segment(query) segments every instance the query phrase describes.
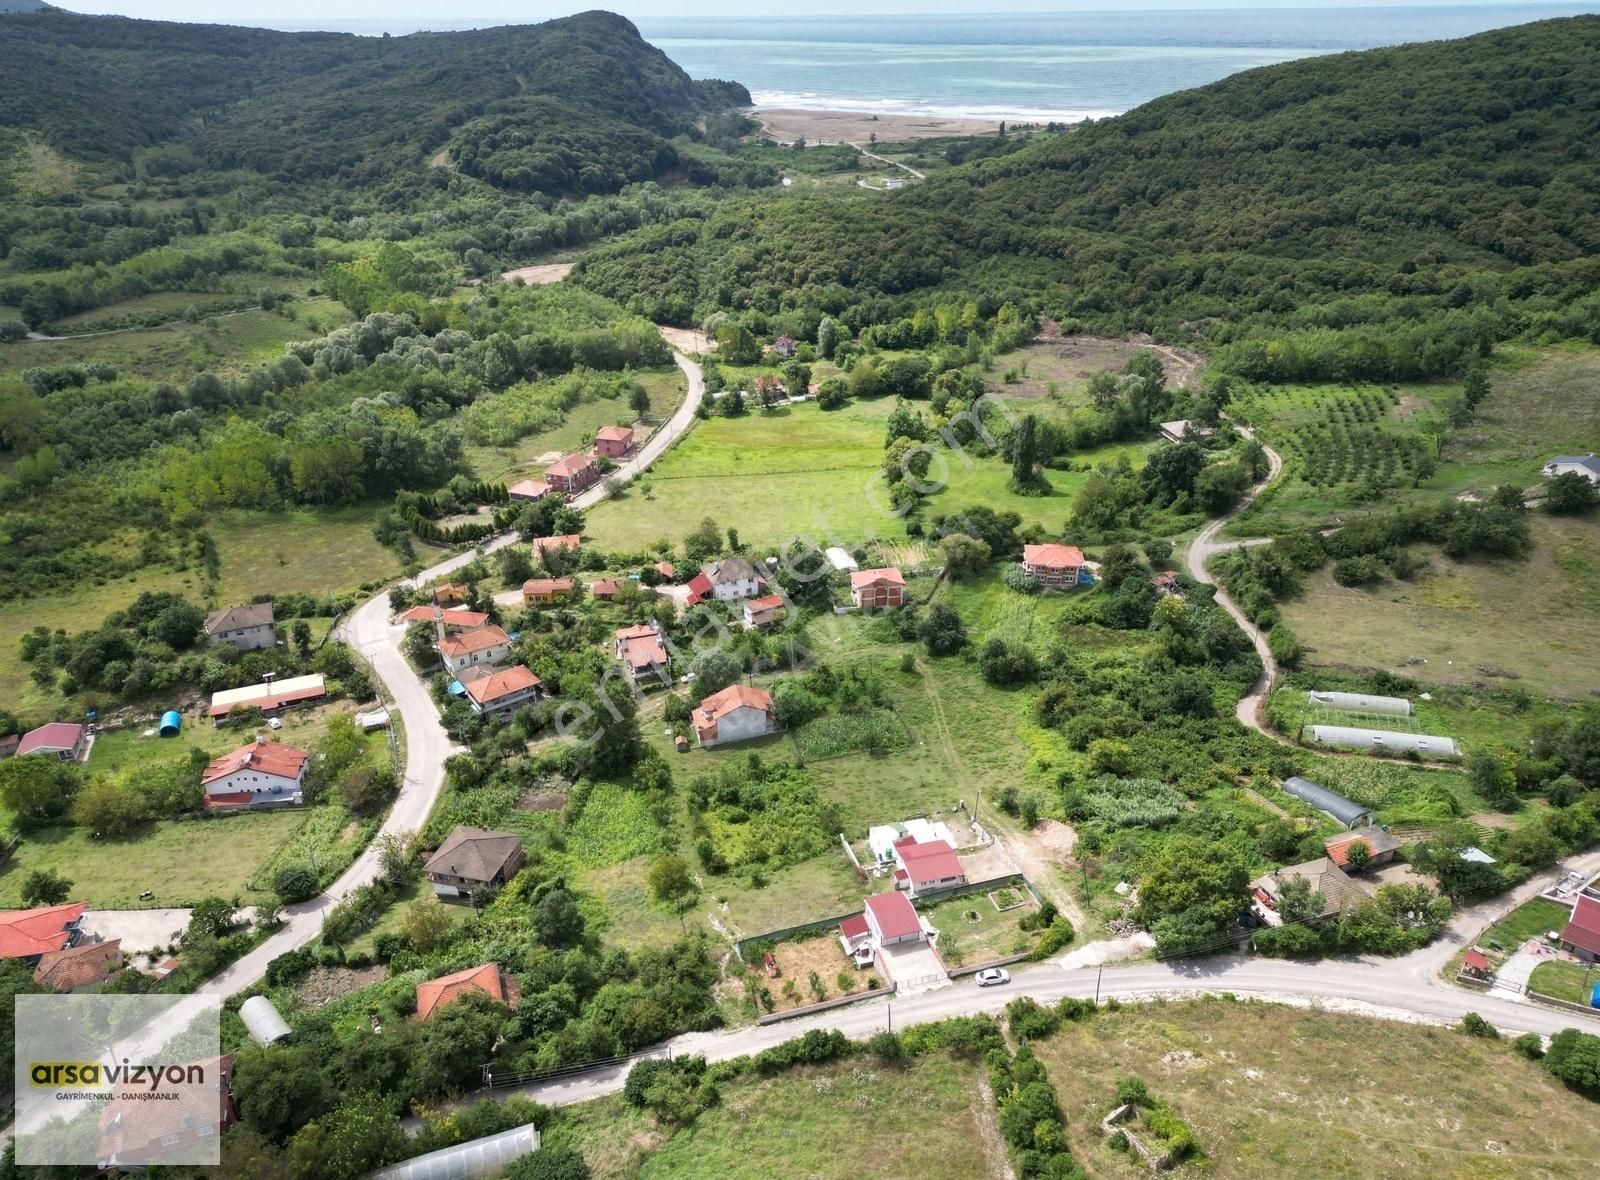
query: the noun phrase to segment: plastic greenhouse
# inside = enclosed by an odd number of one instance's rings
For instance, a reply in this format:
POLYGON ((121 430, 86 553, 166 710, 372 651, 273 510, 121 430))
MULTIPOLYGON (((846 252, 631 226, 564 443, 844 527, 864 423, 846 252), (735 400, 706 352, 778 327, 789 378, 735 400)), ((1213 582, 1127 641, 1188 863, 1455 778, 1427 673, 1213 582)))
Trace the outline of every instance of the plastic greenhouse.
POLYGON ((1441 736, 1352 727, 1316 725, 1311 727, 1313 738, 1317 743, 1331 746, 1396 754, 1416 753, 1419 757, 1434 759, 1452 759, 1460 756, 1459 746, 1453 738, 1441 736))
POLYGON ((283 1042, 292 1036, 292 1029, 266 996, 254 996, 244 1001, 238 1012, 251 1037, 257 1044, 264 1046, 283 1042))
POLYGON ((1304 778, 1296 776, 1286 780, 1282 786, 1285 792, 1311 805, 1347 828, 1354 828, 1371 821, 1371 814, 1369 810, 1331 790, 1304 778))
POLYGON ((1412 706, 1410 700, 1403 698, 1350 693, 1312 690, 1307 693, 1308 702, 1312 705, 1332 710, 1404 717, 1412 716, 1412 706))
POLYGON ((488 1175, 499 1175, 513 1160, 540 1149, 540 1135, 532 1123, 462 1144, 428 1153, 372 1173, 369 1180, 457 1180, 488 1175))

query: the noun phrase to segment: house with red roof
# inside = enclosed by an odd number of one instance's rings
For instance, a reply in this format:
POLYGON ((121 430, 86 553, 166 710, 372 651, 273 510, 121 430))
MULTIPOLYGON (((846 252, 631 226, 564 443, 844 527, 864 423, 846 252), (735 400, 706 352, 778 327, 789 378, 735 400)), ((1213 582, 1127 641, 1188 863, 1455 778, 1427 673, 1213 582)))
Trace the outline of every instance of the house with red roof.
POLYGON ((857 959, 864 957, 870 960, 873 950, 872 931, 864 912, 847 918, 839 924, 838 929, 842 947, 847 955, 857 959))
POLYGON ((476 629, 446 636, 436 641, 435 648, 449 672, 458 673, 467 668, 480 665, 496 665, 509 657, 513 646, 510 636, 498 626, 487 625, 476 629))
POLYGON ((96 943, 84 943, 42 955, 33 975, 34 983, 44 989, 63 994, 89 991, 106 982, 122 970, 124 964, 120 938, 96 943))
POLYGON ((568 600, 574 595, 576 588, 573 578, 536 578, 527 580, 522 586, 522 597, 526 605, 550 605, 568 600))
POLYGON ((781 595, 773 594, 744 601, 742 609, 744 625, 748 628, 763 629, 776 623, 786 612, 786 603, 781 595))
POLYGON ((621 584, 620 579, 608 578, 594 580, 588 587, 591 597, 598 601, 608 601, 615 598, 621 584))
POLYGON ((614 652, 630 679, 637 683, 644 681, 670 683, 670 658, 658 626, 651 623, 617 629, 614 634, 614 652))
POLYGON ((765 581, 751 562, 743 557, 735 556, 704 566, 688 583, 690 591, 688 602, 691 606, 710 598, 730 603, 759 595, 765 581))
POLYGON ((1349 870, 1350 849, 1355 845, 1363 843, 1368 849, 1367 867, 1377 867, 1393 861, 1401 845, 1400 841, 1384 828, 1374 825, 1368 825, 1327 838, 1324 842, 1325 851, 1328 858, 1341 869, 1349 870))
POLYGON ((889 609, 903 606, 906 598, 906 586, 902 573, 895 567, 882 567, 874 569, 852 571, 850 575, 851 599, 853 605, 862 609, 889 609))
POLYGON ((740 683, 736 683, 703 699, 693 713, 692 722, 700 746, 707 749, 735 742, 749 740, 778 732, 781 727, 777 719, 770 694, 764 690, 740 683))
POLYGON ((905 875, 904 882, 912 898, 965 884, 967 880, 965 870, 958 856, 947 841, 940 839, 920 843, 908 836, 897 842, 894 847, 895 858, 905 875))
POLYGON ((628 426, 610 425, 597 430, 595 441, 595 449, 598 454, 613 459, 625 457, 634 447, 634 429, 628 426))
POLYGON ((592 457, 582 453, 575 453, 563 457, 545 469, 545 482, 553 489, 567 495, 574 495, 595 483, 598 478, 598 469, 592 457))
POLYGON ((1070 589, 1078 586, 1085 564, 1085 557, 1077 546, 1051 543, 1047 544, 1029 544, 1024 546, 1023 566, 1025 573, 1040 585, 1047 588, 1070 589))
POLYGON ((419 623, 439 623, 448 631, 474 630, 487 624, 490 620, 487 613, 457 608, 439 608, 436 621, 435 606, 425 604, 412 607, 396 616, 396 622, 409 626, 419 623))
POLYGON ((45 954, 62 950, 77 944, 81 934, 81 920, 88 907, 86 903, 69 903, 18 911, 0 912, 0 959, 19 959, 35 967, 45 954))
POLYGON ((915 908, 904 893, 892 891, 873 895, 866 900, 864 917, 874 939, 880 947, 927 940, 926 934, 915 908))
POLYGON ((435 1012, 469 993, 476 992, 487 995, 494 1000, 514 1008, 519 998, 517 982, 494 963, 488 963, 421 983, 416 988, 416 1017, 420 1022, 429 1019, 435 1012))
POLYGON ((508 487, 507 492, 509 501, 513 503, 529 503, 541 500, 552 491, 550 485, 540 480, 527 479, 516 482, 508 487))
POLYGON ((654 567, 655 571, 665 582, 671 582, 675 576, 675 567, 671 562, 665 561, 660 561, 654 567))
POLYGON ((23 735, 16 748, 16 756, 35 754, 58 758, 62 761, 78 761, 84 756, 87 740, 87 728, 81 724, 62 722, 50 722, 29 731, 23 735))
POLYGON ((542 683, 538 676, 524 665, 515 665, 502 669, 479 667, 465 670, 457 678, 474 713, 479 716, 489 716, 535 703, 542 697, 542 683))
POLYGON ((239 1119, 233 1092, 233 1058, 229 1055, 178 1065, 183 1081, 163 1081, 161 1094, 173 1096, 169 1101, 142 1101, 127 1086, 114 1087, 111 1100, 100 1109, 98 1124, 99 1137, 96 1155, 102 1163, 101 1172, 136 1172, 170 1159, 179 1151, 193 1152, 195 1144, 215 1140, 239 1119))
POLYGON ((445 605, 465 602, 468 596, 468 587, 460 584, 445 584, 432 588, 432 596, 435 602, 445 605))
POLYGON ((310 756, 309 752, 258 736, 255 740, 215 759, 202 772, 201 781, 205 794, 203 801, 207 809, 215 809, 298 804, 303 803, 303 788, 310 756))
POLYGON ((535 538, 530 541, 530 549, 535 559, 548 550, 558 550, 572 552, 578 550, 581 544, 581 534, 565 534, 552 536, 535 538))
POLYGON ((1570 919, 1561 933, 1561 944, 1584 962, 1600 962, 1600 900, 1586 893, 1580 893, 1570 919))

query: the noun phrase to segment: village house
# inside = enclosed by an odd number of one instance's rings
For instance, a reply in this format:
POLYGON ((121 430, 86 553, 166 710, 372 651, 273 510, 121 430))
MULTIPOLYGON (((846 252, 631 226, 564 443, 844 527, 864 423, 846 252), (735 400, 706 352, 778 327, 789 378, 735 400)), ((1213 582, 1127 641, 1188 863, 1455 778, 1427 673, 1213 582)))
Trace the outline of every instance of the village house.
POLYGON ((436 640, 434 647, 448 671, 456 673, 473 666, 498 664, 508 658, 514 645, 510 636, 498 626, 488 625, 477 629, 453 635, 446 635, 436 640))
POLYGON ((522 595, 525 605, 548 605, 569 600, 575 594, 575 584, 572 578, 540 578, 530 579, 523 584, 522 595))
POLYGON ((666 582, 671 583, 675 577, 675 567, 671 562, 665 561, 660 561, 653 567, 656 573, 666 582))
POLYGON ((204 631, 209 640, 226 644, 240 651, 270 649, 276 645, 274 606, 270 601, 234 607, 211 613, 204 621, 204 631))
POLYGON ((595 483, 598 478, 598 469, 593 459, 588 454, 574 453, 564 457, 545 469, 545 480, 551 488, 566 495, 575 495, 595 483))
POLYGON ((603 427, 597 431, 595 439, 595 450, 599 455, 613 459, 625 457, 634 447, 634 432, 632 427, 615 425, 603 427))
POLYGON ((589 594, 595 601, 609 601, 615 598, 621 586, 621 580, 612 578, 603 578, 594 580, 588 587, 589 594))
POLYGON ((1573 472, 1580 474, 1595 484, 1600 485, 1600 459, 1593 451, 1585 455, 1574 455, 1556 456, 1542 467, 1543 476, 1549 478, 1573 472))
POLYGON ((526 862, 526 851, 520 838, 514 834, 458 825, 424 864, 424 873, 438 896, 446 900, 469 899, 475 891, 488 886, 502 886, 511 880, 526 862))
POLYGON ((478 992, 514 1009, 520 997, 517 981, 494 963, 488 963, 418 984, 416 991, 415 1019, 425 1022, 437 1011, 471 992, 478 992))
POLYGON ((509 501, 513 503, 531 503, 540 501, 551 492, 550 485, 542 481, 533 479, 524 479, 509 486, 507 492, 509 501))
POLYGON ((1023 569, 1028 576, 1044 588, 1069 589, 1078 586, 1083 575, 1085 559, 1079 547, 1062 544, 1050 543, 1046 544, 1028 544, 1024 546, 1023 569))
POLYGON ((906 836, 894 844, 894 854, 899 867, 895 872, 896 888, 905 888, 912 897, 967 884, 967 876, 959 858, 949 843, 941 839, 919 843, 914 837, 906 836))
POLYGON ((1269 926, 1279 926, 1283 922, 1278 912, 1283 884, 1292 879, 1304 879, 1310 886, 1312 891, 1321 895, 1324 900, 1318 918, 1328 918, 1339 914, 1346 906, 1367 900, 1368 893, 1327 856, 1315 860, 1275 870, 1251 883, 1255 913, 1269 926))
POLYGON ((42 955, 33 975, 34 984, 46 990, 63 994, 91 991, 120 973, 124 965, 120 938, 97 943, 84 943, 42 955))
POLYGON ((460 584, 445 584, 432 589, 433 600, 442 605, 449 605, 465 602, 470 594, 467 586, 460 584))
POLYGON ((688 583, 690 591, 688 602, 692 605, 711 598, 724 602, 734 602, 759 595, 765 582, 750 561, 740 556, 733 556, 705 566, 688 583))
POLYGON ((254 708, 269 716, 287 708, 320 700, 326 697, 325 679, 320 673, 305 676, 269 681, 213 694, 208 713, 218 725, 224 724, 231 711, 254 708))
POLYGON ((65 722, 51 722, 24 733, 14 749, 17 756, 34 754, 57 758, 63 761, 80 761, 84 756, 88 736, 86 727, 81 724, 65 722))
POLYGON ((762 374, 754 377, 751 382, 752 390, 757 401, 763 405, 771 405, 783 398, 786 392, 785 386, 781 379, 775 376, 762 374))
POLYGON ((1368 850, 1367 867, 1377 867, 1393 862, 1401 845, 1400 841, 1382 827, 1374 826, 1366 826, 1325 839, 1324 846, 1328 858, 1341 869, 1349 869, 1350 848, 1357 844, 1364 844, 1368 850))
POLYGON ((542 682, 531 670, 522 665, 514 665, 505 669, 493 670, 484 667, 468 668, 457 677, 474 715, 488 716, 518 708, 526 704, 536 703, 542 697, 542 682))
POLYGON ((865 966, 871 963, 875 953, 872 928, 868 922, 865 913, 850 916, 841 922, 838 928, 841 944, 847 956, 851 957, 857 966, 865 966))
POLYGON ((703 699, 693 713, 692 722, 701 748, 708 748, 756 738, 778 732, 780 728, 769 693, 762 689, 736 683, 703 699))
POLYGON ((776 623, 786 612, 786 603, 781 595, 773 594, 758 598, 746 600, 743 604, 742 612, 744 625, 748 628, 764 629, 776 623))
POLYGON ((669 657, 658 626, 653 623, 617 629, 614 636, 614 650, 616 658, 621 661, 629 678, 636 683, 647 680, 670 684, 669 657))
POLYGON ((96 1157, 105 1163, 101 1171, 136 1172, 173 1158, 173 1153, 221 1135, 239 1119, 233 1092, 233 1057, 226 1055, 178 1065, 180 1081, 167 1081, 162 1092, 173 1097, 171 1101, 141 1101, 125 1087, 114 1087, 112 1097, 99 1111, 96 1157))
POLYGON ((916 910, 904 893, 892 891, 873 895, 866 900, 864 916, 872 936, 880 947, 927 940, 926 934, 916 910))
POLYGON ((850 572, 850 589, 852 605, 865 610, 898 608, 904 605, 906 594, 906 584, 900 571, 893 566, 850 572))
POLYGON ((205 793, 203 803, 209 810, 259 806, 296 805, 303 803, 303 787, 311 754, 285 744, 259 736, 253 741, 211 761, 201 774, 201 783, 205 793))
POLYGON ((1586 893, 1580 893, 1570 919, 1561 932, 1561 945, 1583 961, 1591 963, 1600 962, 1600 900, 1586 893))
POLYGON ((1175 420, 1159 424, 1159 433, 1163 440, 1174 444, 1202 439, 1210 436, 1215 432, 1210 428, 1189 420, 1175 420))
POLYGON ((18 911, 0 912, 0 959, 19 959, 29 966, 37 966, 46 954, 60 951, 77 945, 81 936, 81 921, 88 907, 85 903, 67 903, 18 911))
POLYGON ((448 631, 465 631, 480 628, 489 622, 489 614, 458 608, 439 608, 436 615, 436 607, 429 605, 417 605, 396 616, 396 622, 410 626, 420 623, 440 623, 448 631))
POLYGON ((556 536, 534 538, 530 543, 530 549, 533 556, 537 560, 546 550, 555 550, 571 552, 578 550, 581 544, 581 534, 565 534, 556 536))
POLYGON ((786 335, 781 335, 774 342, 772 348, 777 355, 784 358, 791 358, 795 354, 797 343, 793 337, 786 335))

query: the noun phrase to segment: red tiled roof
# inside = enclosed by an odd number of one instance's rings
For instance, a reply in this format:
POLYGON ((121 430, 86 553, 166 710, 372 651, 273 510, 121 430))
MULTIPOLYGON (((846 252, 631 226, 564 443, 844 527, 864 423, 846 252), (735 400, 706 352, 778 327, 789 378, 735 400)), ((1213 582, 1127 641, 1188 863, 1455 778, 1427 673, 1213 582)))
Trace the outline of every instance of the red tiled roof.
POLYGON ((713 589, 711 581, 705 573, 701 572, 693 576, 687 584, 690 591, 688 598, 689 604, 695 604, 711 594, 713 589))
POLYGON ((592 458, 586 454, 575 453, 563 457, 546 468, 545 473, 547 477, 562 478, 571 478, 594 466, 592 458))
MULTIPOLYGON (((490 618, 487 613, 454 608, 447 608, 440 611, 440 618, 445 626, 463 630, 476 629, 485 625, 490 618)), ((417 605, 397 616, 397 621, 409 624, 434 622, 434 607, 430 605, 417 605)))
POLYGON ((964 870, 958 856, 945 840, 935 840, 899 848, 899 854, 913 883, 918 884, 943 880, 964 875, 964 870))
POLYGON ((591 583, 589 589, 592 596, 598 598, 614 596, 619 588, 619 579, 598 579, 591 583))
POLYGON ((614 638, 620 645, 620 656, 631 668, 640 669, 654 665, 663 665, 667 663, 667 654, 658 632, 653 627, 642 625, 618 630, 614 638))
POLYGON ((914 907, 903 893, 893 891, 873 895, 866 900, 866 907, 872 914, 882 937, 886 939, 898 938, 921 931, 920 922, 914 907))
POLYGON ((100 943, 86 943, 79 946, 46 953, 40 960, 33 977, 35 983, 52 991, 67 992, 102 981, 123 966, 123 958, 120 948, 120 938, 100 943))
POLYGON ((1054 543, 1050 544, 1032 544, 1024 546, 1024 564, 1051 569, 1063 569, 1083 566, 1085 561, 1083 553, 1078 547, 1054 543))
POLYGON ((437 642, 437 646, 449 659, 489 649, 496 646, 509 645, 511 641, 509 635, 499 627, 492 624, 445 638, 437 642))
POLYGON ((1591 953, 1600 954, 1600 901, 1585 894, 1580 894, 1571 918, 1561 934, 1562 941, 1591 953))
POLYGON ((597 431, 596 436, 597 441, 631 442, 634 433, 631 427, 612 425, 604 427, 597 431))
POLYGON ((1471 949, 1466 952, 1463 957, 1463 967, 1478 971, 1487 971, 1490 965, 1486 955, 1481 950, 1471 949))
POLYGON ((61 905, 0 913, 0 958, 32 957, 63 949, 69 940, 68 927, 79 920, 87 909, 86 903, 70 903, 61 905))
POLYGON ((656 564, 654 568, 663 578, 670 579, 675 576, 675 568, 672 563, 665 561, 661 561, 656 564))
POLYGON ((563 578, 547 579, 530 579, 523 584, 522 591, 524 597, 555 594, 570 594, 574 589, 574 584, 571 578, 563 578))
POLYGON ((697 731, 703 733, 714 730, 717 719, 739 708, 752 708, 770 712, 772 708, 771 695, 764 690, 737 683, 703 699, 693 713, 692 721, 697 731))
POLYGON ((426 1020, 439 1008, 452 1002, 468 991, 480 991, 501 1002, 507 1001, 500 970, 496 963, 488 963, 418 984, 416 994, 416 1015, 419 1020, 426 1020))
POLYGON ((852 916, 840 923, 839 931, 847 939, 852 940, 870 934, 870 929, 864 913, 852 916))
POLYGON ((208 809, 221 809, 238 806, 248 806, 258 797, 250 791, 234 792, 208 793, 202 797, 202 805, 208 809))
POLYGON ((522 665, 516 665, 462 684, 466 694, 480 705, 486 705, 503 697, 539 687, 542 682, 531 670, 522 665))
POLYGON ((543 481, 532 479, 525 479, 508 486, 507 493, 509 497, 524 497, 530 499, 540 499, 550 491, 549 485, 543 481))
POLYGON ((904 578, 896 567, 883 567, 872 569, 854 571, 850 572, 850 582, 852 589, 860 589, 880 585, 905 585, 904 578))
POLYGON ((547 549, 575 550, 581 546, 581 534, 567 534, 561 535, 535 538, 530 543, 530 547, 533 553, 538 554, 547 549))
POLYGON ((198 1127, 205 1126, 209 1135, 218 1136, 237 1120, 237 1110, 232 1093, 233 1059, 230 1055, 182 1063, 206 1067, 200 1081, 168 1082, 165 1092, 178 1096, 176 1101, 138 1101, 127 1094, 127 1087, 118 1087, 99 1114, 97 1158, 116 1161, 128 1169, 142 1163, 157 1163, 177 1149, 174 1139, 192 1145, 198 1138, 198 1127))
POLYGON ((755 614, 784 608, 785 602, 782 596, 777 594, 773 594, 754 599, 747 600, 744 607, 746 613, 755 614))
POLYGON ((259 738, 253 742, 240 747, 212 761, 202 774, 202 784, 207 784, 248 768, 263 773, 297 780, 310 754, 280 742, 259 738))
POLYGON ((16 751, 18 756, 34 753, 54 753, 73 750, 82 739, 84 732, 84 725, 64 722, 50 722, 26 733, 19 743, 16 751))

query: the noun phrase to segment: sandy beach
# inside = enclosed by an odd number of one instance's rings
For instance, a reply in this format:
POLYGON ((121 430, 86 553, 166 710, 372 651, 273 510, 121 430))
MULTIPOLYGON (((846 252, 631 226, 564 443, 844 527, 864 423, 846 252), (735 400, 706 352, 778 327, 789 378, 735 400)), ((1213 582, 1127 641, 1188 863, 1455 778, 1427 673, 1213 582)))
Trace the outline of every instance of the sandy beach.
POLYGON ((998 121, 926 115, 874 115, 870 113, 829 110, 757 108, 750 112, 779 142, 790 143, 797 137, 804 137, 808 143, 867 142, 873 134, 883 143, 925 138, 994 133, 998 127, 998 121))

